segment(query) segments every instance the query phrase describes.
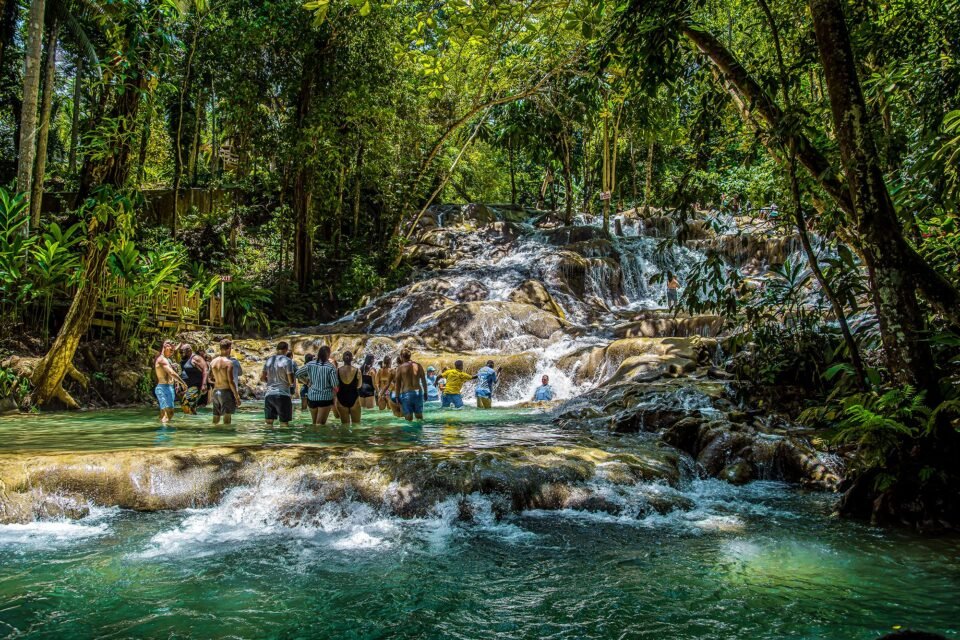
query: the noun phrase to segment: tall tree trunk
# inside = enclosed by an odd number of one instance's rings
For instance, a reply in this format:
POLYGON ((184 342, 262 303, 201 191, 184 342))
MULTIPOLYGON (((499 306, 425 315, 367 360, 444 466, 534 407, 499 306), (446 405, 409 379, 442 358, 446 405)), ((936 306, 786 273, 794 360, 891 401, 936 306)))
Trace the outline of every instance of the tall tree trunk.
MULTIPOLYGON (((295 225, 294 236, 294 260, 293 264, 294 278, 300 292, 305 292, 309 289, 313 266, 313 253, 312 172, 305 162, 295 162, 292 204, 295 225)), ((311 109, 318 68, 317 55, 305 55, 298 97, 295 123, 298 137, 303 135, 311 109)))
MULTIPOLYGON (((90 216, 87 232, 87 247, 81 280, 68 312, 55 340, 45 356, 38 361, 30 379, 34 387, 30 401, 37 406, 46 406, 57 401, 69 408, 77 408, 77 404, 61 385, 66 374, 85 385, 85 378, 77 371, 72 363, 78 344, 89 328, 98 304, 107 259, 111 249, 111 243, 103 240, 111 234, 116 221, 112 214, 102 219, 98 216, 90 216)), ((81 171, 78 201, 84 201, 97 186, 108 186, 119 192, 127 186, 129 176, 131 149, 130 141, 141 97, 146 88, 144 69, 149 67, 149 61, 144 59, 138 73, 129 73, 118 96, 115 87, 108 87, 111 91, 103 91, 103 101, 112 95, 115 102, 110 114, 111 119, 117 123, 114 134, 107 141, 112 147, 111 152, 86 160, 81 171)), ((98 105, 94 126, 98 126, 105 111, 98 105)), ((132 39, 134 26, 129 25, 126 37, 132 39)))
POLYGON ((603 123, 602 178, 601 197, 604 198, 602 202, 603 224, 603 229, 605 233, 609 233, 609 208, 611 195, 610 192, 610 158, 609 117, 605 115, 603 123))
POLYGON ((215 88, 213 80, 211 78, 210 89, 210 114, 211 136, 211 148, 210 167, 211 179, 216 180, 219 168, 219 162, 220 142, 218 136, 216 103, 217 101, 215 88))
MULTIPOLYGON (((12 30, 5 28, 0 28, 0 69, 2 69, 6 50, 12 38, 12 30)), ((0 15, 4 18, 0 18, 4 23, 4 27, 6 27, 6 12, 8 8, 7 0, 0 0, 0 15)), ((13 1, 9 4, 17 4, 17 2, 13 1)))
POLYGON ((197 46, 197 42, 200 29, 198 17, 198 24, 193 25, 191 41, 185 64, 184 73, 179 92, 178 109, 178 116, 174 138, 174 172, 173 181, 174 203, 174 228, 175 230, 179 220, 179 198, 184 166, 183 141, 183 130, 184 104, 192 82, 192 65, 197 46))
POLYGON ((192 139, 188 170, 190 177, 190 184, 192 188, 198 185, 198 160, 200 141, 201 128, 203 117, 203 107, 204 101, 202 93, 196 100, 194 128, 192 139))
POLYGON ((59 35, 59 20, 55 17, 51 25, 48 38, 40 121, 37 144, 36 159, 36 164, 30 198, 30 208, 31 226, 39 231, 42 200, 46 167, 53 94, 55 90, 57 43, 59 35))
MULTIPOLYGON (((154 112, 154 94, 151 92, 150 96, 148 97, 142 130, 138 152, 137 169, 136 173, 138 186, 142 186, 145 181, 145 168, 154 112)), ((176 204, 177 198, 174 199, 176 204)))
POLYGON ((562 139, 563 147, 565 202, 565 209, 564 224, 568 226, 572 224, 573 218, 573 182, 570 143, 569 137, 565 134, 562 139))
POLYGON ((79 142, 80 116, 82 100, 82 79, 84 62, 84 58, 78 55, 77 57, 74 80, 73 109, 71 124, 70 145, 68 164, 68 170, 70 175, 74 175, 76 171, 77 159, 79 142))
POLYGON ((514 145, 512 139, 508 139, 509 170, 510 174, 511 196, 511 206, 515 207, 517 203, 516 191, 515 170, 514 149, 514 145))
POLYGON ((28 17, 27 34, 25 50, 25 67, 23 83, 23 98, 21 111, 19 145, 19 157, 17 177, 17 189, 29 195, 31 191, 36 152, 37 122, 42 63, 41 59, 45 9, 45 0, 32 0, 28 17))
POLYGON ((645 182, 643 208, 645 214, 649 209, 652 198, 653 168, 655 149, 655 143, 652 138, 648 145, 647 160, 645 170, 645 182))
POLYGON ((343 215, 344 193, 345 189, 347 168, 346 164, 342 164, 339 172, 337 190, 337 202, 334 213, 332 224, 332 229, 330 235, 332 239, 334 260, 339 260, 341 253, 341 242, 343 223, 343 215))
POLYGON ((360 233, 359 228, 361 197, 364 144, 361 138, 358 147, 355 170, 352 210, 353 219, 352 230, 354 238, 360 238, 360 233))
POLYGON ((874 302, 878 316, 886 361, 893 378, 900 383, 909 383, 927 391, 932 402, 938 394, 937 376, 929 346, 924 338, 925 318, 916 296, 917 283, 910 270, 900 224, 884 181, 856 68, 842 6, 839 0, 809 0, 819 54, 824 70, 838 145, 854 211, 854 217, 863 246, 862 251, 868 270, 874 302))

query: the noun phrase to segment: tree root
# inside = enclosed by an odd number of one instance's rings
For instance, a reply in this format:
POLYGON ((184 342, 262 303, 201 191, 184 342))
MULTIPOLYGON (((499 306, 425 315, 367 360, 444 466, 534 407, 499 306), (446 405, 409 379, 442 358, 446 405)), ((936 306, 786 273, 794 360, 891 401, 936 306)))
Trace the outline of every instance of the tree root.
POLYGON ((61 385, 54 391, 54 397, 65 405, 69 410, 79 410, 80 406, 76 401, 61 385))
POLYGON ((68 376, 80 385, 83 389, 87 389, 89 385, 89 380, 87 376, 81 372, 71 363, 67 367, 66 375, 68 376))

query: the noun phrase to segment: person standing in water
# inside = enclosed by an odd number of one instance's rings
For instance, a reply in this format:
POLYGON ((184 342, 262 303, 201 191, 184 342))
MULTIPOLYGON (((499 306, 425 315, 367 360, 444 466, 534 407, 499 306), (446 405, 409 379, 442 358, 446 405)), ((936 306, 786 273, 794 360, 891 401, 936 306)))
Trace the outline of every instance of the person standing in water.
POLYGON ((167 424, 172 418, 174 414, 175 398, 175 386, 179 386, 186 391, 186 385, 174 369, 170 359, 174 353, 173 341, 165 340, 162 345, 161 350, 154 361, 154 369, 157 379, 157 384, 154 391, 159 404, 159 418, 162 424, 167 424))
POLYGON ((552 401, 554 397, 554 392, 552 388, 549 384, 549 376, 543 374, 541 382, 542 382, 541 386, 537 388, 533 397, 533 402, 543 402, 552 401))
POLYGON ((445 381, 445 385, 442 402, 442 409, 450 406, 456 409, 460 409, 463 407, 462 392, 462 387, 464 383, 475 378, 463 371, 464 364, 462 360, 457 360, 454 364, 454 368, 448 369, 441 374, 445 381))
POLYGON ((393 400, 390 392, 391 382, 393 378, 392 360, 390 356, 385 356, 382 361, 381 368, 376 372, 375 380, 377 399, 377 405, 380 410, 385 410, 389 405, 392 410, 393 400))
POLYGON ((333 364, 329 362, 331 351, 329 346, 323 345, 319 350, 316 359, 300 368, 296 373, 296 378, 301 381, 309 383, 308 399, 313 425, 325 425, 334 404, 334 398, 338 384, 337 371, 333 364))
POLYGON ((373 409, 376 402, 376 388, 374 384, 374 376, 376 372, 374 365, 374 356, 371 354, 367 354, 361 367, 361 384, 359 393, 361 409, 373 409))
POLYGON ((427 402, 440 402, 440 392, 438 386, 438 378, 436 372, 436 368, 431 365, 427 367, 426 372, 427 393, 425 400, 427 402))
POLYGON ((476 391, 477 407, 481 409, 490 409, 492 406, 492 395, 502 369, 502 367, 494 370, 494 362, 490 359, 483 368, 482 366, 475 377, 478 381, 476 391))
POLYGON ((673 273, 668 271, 667 278, 667 296, 668 310, 674 308, 678 303, 678 291, 680 284, 676 277, 673 273))
POLYGON ((394 372, 394 385, 397 390, 399 403, 403 417, 408 421, 423 419, 423 407, 424 399, 427 395, 427 381, 423 367, 417 363, 411 360, 411 352, 405 348, 400 355, 400 364, 394 372))
POLYGON ((296 386, 296 367, 288 355, 289 347, 288 342, 282 341, 277 344, 276 353, 268 358, 264 364, 260 378, 261 382, 267 382, 267 389, 264 399, 264 415, 267 426, 272 427, 275 420, 279 420, 281 426, 287 427, 293 418, 292 393, 296 386))
POLYGON ((212 360, 210 368, 214 381, 214 392, 212 405, 213 415, 213 424, 218 425, 222 417, 225 425, 231 424, 233 415, 242 403, 240 398, 238 386, 238 371, 239 363, 232 355, 232 341, 226 338, 220 341, 220 355, 212 360))
POLYGON ((183 342, 179 347, 181 359, 181 378, 186 384, 186 389, 183 394, 181 406, 184 414, 196 414, 198 407, 206 404, 207 400, 206 386, 208 375, 208 368, 207 363, 202 356, 193 352, 192 346, 183 342))
MULTIPOLYGON (((308 411, 309 408, 307 396, 309 388, 309 383, 301 383, 300 387, 301 411, 308 411)), ((304 365, 306 365, 313 361, 315 358, 314 354, 308 353, 304 355, 304 365)))
POLYGON ((359 398, 359 393, 361 385, 361 371, 352 365, 353 355, 351 351, 345 351, 343 355, 343 364, 337 370, 338 387, 336 391, 337 411, 342 424, 348 426, 352 424, 359 424, 361 420, 361 404, 359 398))

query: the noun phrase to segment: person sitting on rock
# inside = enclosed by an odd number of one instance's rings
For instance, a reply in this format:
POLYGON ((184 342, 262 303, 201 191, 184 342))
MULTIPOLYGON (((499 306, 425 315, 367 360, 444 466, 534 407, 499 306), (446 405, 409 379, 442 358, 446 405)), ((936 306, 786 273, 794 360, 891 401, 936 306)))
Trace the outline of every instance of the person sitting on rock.
POLYGON ((554 400, 554 391, 549 384, 549 375, 543 375, 541 380, 542 384, 536 390, 533 397, 533 402, 548 402, 554 400))
POLYGON ((475 377, 463 371, 464 364, 462 360, 457 360, 454 364, 454 368, 448 369, 441 374, 445 381, 445 386, 442 401, 442 408, 451 407, 458 409, 463 408, 463 403, 461 390, 464 383, 474 379, 475 377))
POLYGON ((492 405, 492 395, 502 369, 502 367, 494 370, 494 362, 490 359, 484 367, 480 368, 477 374, 474 378, 478 380, 476 391, 477 408, 481 409, 490 409, 492 405))

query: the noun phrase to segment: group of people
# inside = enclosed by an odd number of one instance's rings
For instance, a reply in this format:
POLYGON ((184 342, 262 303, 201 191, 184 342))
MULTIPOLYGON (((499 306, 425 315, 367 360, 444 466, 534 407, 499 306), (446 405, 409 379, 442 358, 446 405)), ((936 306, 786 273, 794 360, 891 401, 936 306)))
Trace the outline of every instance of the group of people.
MULTIPOLYGON (((410 350, 402 349, 395 367, 392 356, 383 357, 378 370, 373 355, 368 354, 359 368, 355 366, 353 352, 345 351, 341 356, 342 363, 333 360, 330 347, 322 345, 316 354, 306 353, 303 365, 298 367, 291 357, 289 343, 282 341, 277 344, 275 353, 266 358, 259 378, 266 386, 264 398, 264 417, 268 426, 287 426, 293 419, 293 399, 299 394, 301 411, 309 411, 313 425, 325 425, 332 412, 345 425, 359 424, 363 409, 390 410, 394 415, 410 421, 423 419, 424 405, 433 403, 445 408, 461 409, 464 405, 462 390, 467 382, 476 381, 475 395, 478 409, 489 409, 502 372, 491 360, 472 374, 464 371, 464 361, 458 360, 449 368, 424 367, 413 360, 410 350)), ((220 356, 211 358, 195 353, 190 345, 165 341, 153 364, 158 383, 155 392, 160 408, 160 421, 165 424, 172 419, 179 388, 182 409, 185 414, 194 414, 199 406, 211 405, 214 424, 230 424, 234 413, 241 404, 238 381, 243 372, 240 363, 232 354, 232 341, 225 339, 219 342, 220 356), (179 367, 173 361, 176 350, 180 355, 179 367)), ((554 400, 554 394, 548 376, 544 376, 532 399, 538 402, 554 400)))
POLYGON ((230 424, 233 415, 241 404, 239 381, 242 371, 241 363, 232 356, 232 341, 225 339, 219 343, 220 355, 209 359, 194 352, 189 344, 183 343, 178 347, 170 340, 164 341, 160 352, 154 361, 154 369, 157 380, 155 392, 159 405, 161 422, 165 424, 171 420, 174 414, 177 390, 181 390, 181 406, 184 413, 195 414, 199 406, 211 405, 214 424, 219 424, 222 419, 225 424, 230 424), (179 366, 175 366, 173 358, 178 350, 180 355, 179 366))

